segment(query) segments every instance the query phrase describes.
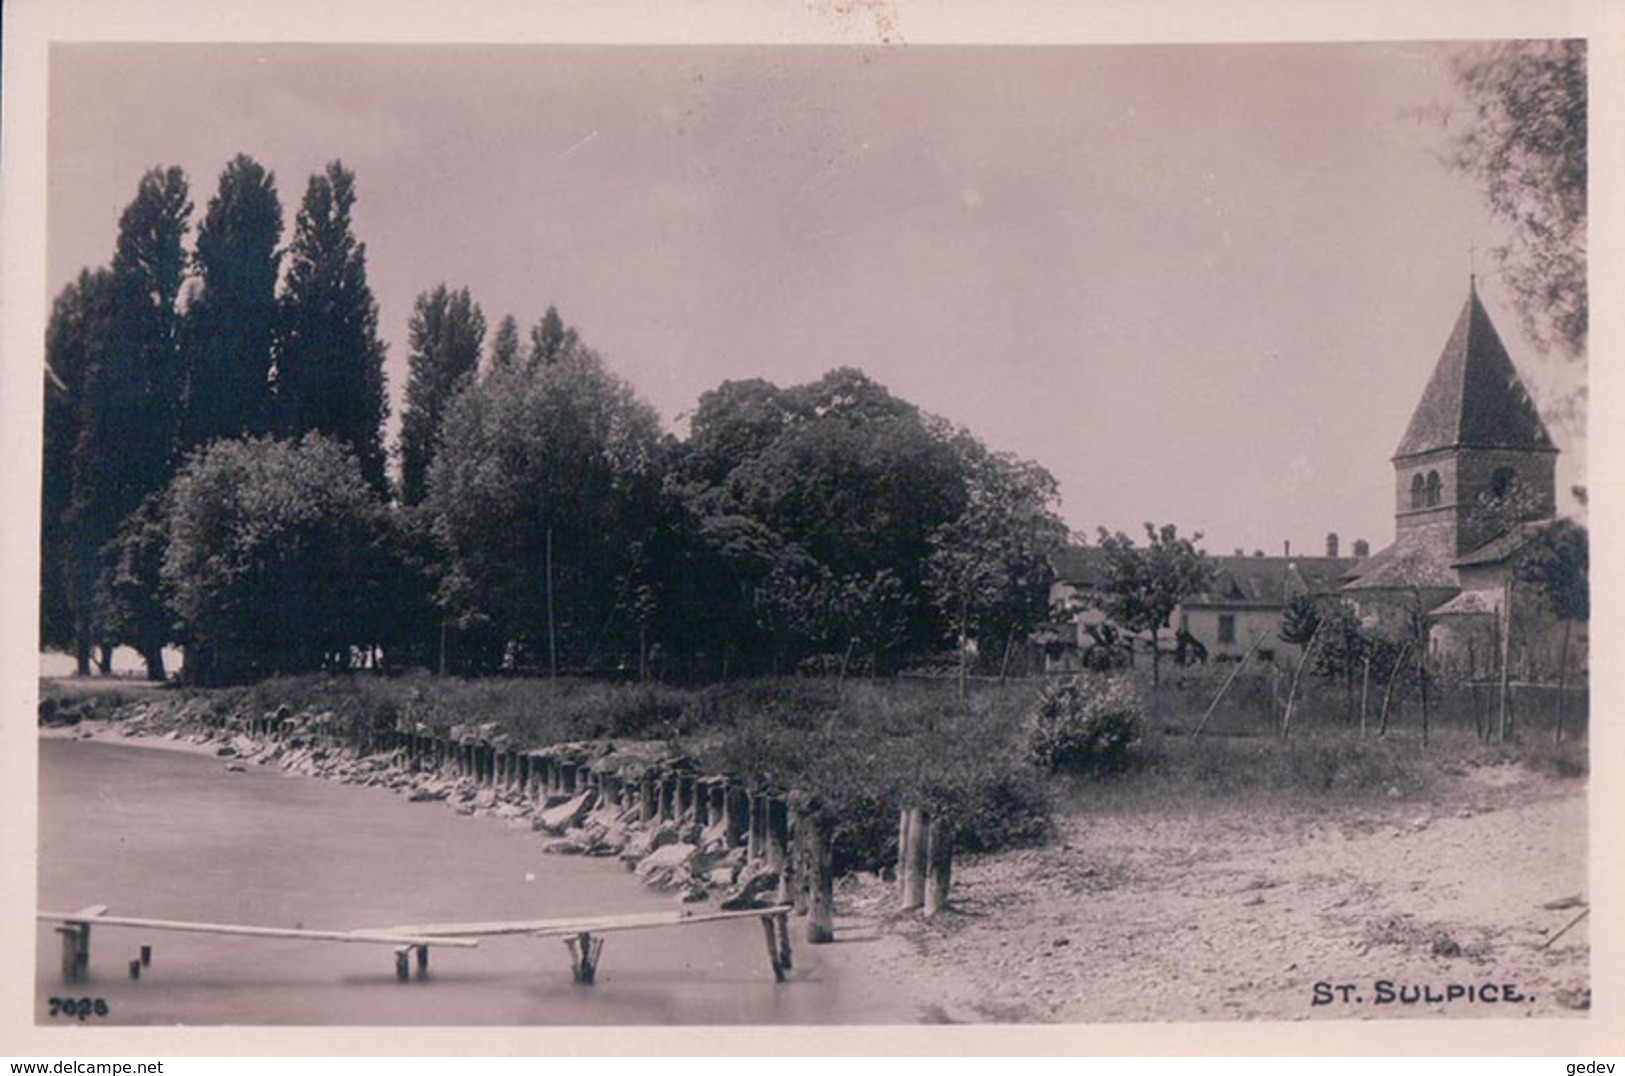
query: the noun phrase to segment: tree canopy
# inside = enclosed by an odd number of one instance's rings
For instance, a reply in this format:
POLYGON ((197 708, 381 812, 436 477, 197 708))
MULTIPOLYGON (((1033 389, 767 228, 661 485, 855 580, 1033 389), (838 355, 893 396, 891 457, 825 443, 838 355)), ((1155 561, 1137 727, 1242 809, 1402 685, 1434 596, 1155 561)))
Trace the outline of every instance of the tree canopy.
POLYGON ((244 679, 275 673, 303 672, 348 664, 351 649, 376 642, 379 597, 388 563, 382 548, 387 533, 384 511, 347 446, 319 434, 291 440, 257 439, 216 442, 189 461, 176 477, 170 491, 165 554, 160 572, 189 652, 189 676, 206 681, 244 679))
POLYGON ((400 440, 402 502, 411 506, 421 502, 426 494, 428 470, 436 450, 446 409, 453 397, 471 382, 477 371, 486 327, 483 313, 466 288, 452 292, 443 284, 418 296, 409 325, 409 374, 400 440))
POLYGON ((276 390, 283 434, 325 433, 353 450, 368 482, 380 495, 388 491, 382 428, 388 411, 383 366, 386 347, 377 334, 378 308, 367 281, 365 244, 359 242, 352 231, 352 210, 356 200, 355 175, 334 160, 323 174, 311 177, 297 219, 294 238, 290 247, 276 354, 276 390))
POLYGON ((641 542, 646 539, 659 486, 660 436, 656 414, 590 350, 579 346, 551 363, 496 369, 454 399, 446 410, 439 451, 429 469, 425 509, 446 563, 438 602, 464 630, 478 629, 493 640, 479 662, 491 665, 506 658, 531 666, 578 666, 603 659, 631 632, 630 596, 641 542))
POLYGON ((239 155, 226 166, 199 228, 193 261, 200 287, 187 309, 186 340, 188 399, 183 441, 189 447, 221 438, 263 434, 272 431, 270 375, 278 306, 276 291, 281 262, 282 210, 273 175, 247 155, 239 155))
POLYGON ((1532 339, 1576 358, 1585 354, 1589 324, 1587 273, 1588 110, 1586 41, 1576 39, 1502 42, 1468 48, 1459 54, 1452 70, 1470 112, 1452 140, 1450 163, 1477 182, 1492 212, 1510 226, 1511 238, 1493 251, 1532 339))

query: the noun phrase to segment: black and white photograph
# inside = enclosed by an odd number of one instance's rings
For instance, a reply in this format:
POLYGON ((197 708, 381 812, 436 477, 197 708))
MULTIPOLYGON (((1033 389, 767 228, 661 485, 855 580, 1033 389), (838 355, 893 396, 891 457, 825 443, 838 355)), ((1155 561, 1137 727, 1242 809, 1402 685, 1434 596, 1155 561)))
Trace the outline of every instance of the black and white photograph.
POLYGON ((1053 31, 974 10, 836 0, 697 13, 662 30, 566 5, 478 5, 401 30, 390 7, 224 23, 187 5, 83 5, 84 21, 7 5, 5 396, 8 476, 8 998, 15 1040, 94 1054, 103 1041, 246 1052, 411 1052, 415 1035, 570 1051, 891 1049, 880 1030, 905 1028, 927 1052, 986 1033, 1008 1050, 1133 1052, 1227 1048, 1279 1030, 1289 1052, 1620 1052, 1610 1013, 1609 833, 1609 595, 1590 573, 1620 487, 1603 449, 1611 372, 1591 368, 1591 313, 1617 354, 1619 317, 1598 277, 1616 263, 1618 147, 1598 126, 1622 27, 1600 4, 1423 5, 1406 20, 1310 23, 1289 13, 1232 33, 1216 13, 1141 25, 1066 11, 1053 31))

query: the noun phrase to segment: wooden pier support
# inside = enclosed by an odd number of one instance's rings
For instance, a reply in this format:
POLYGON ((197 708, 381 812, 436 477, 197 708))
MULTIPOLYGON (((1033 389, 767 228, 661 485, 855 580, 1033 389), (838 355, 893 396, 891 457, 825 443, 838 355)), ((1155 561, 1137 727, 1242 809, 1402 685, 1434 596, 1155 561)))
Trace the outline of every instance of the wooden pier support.
POLYGON ((785 912, 774 915, 762 915, 760 919, 764 931, 770 962, 777 982, 784 982, 791 967, 791 956, 785 912))
POLYGON ((586 932, 582 932, 564 939, 571 955, 574 982, 584 985, 592 985, 595 980, 596 970, 605 940, 586 932))
POLYGON ((88 968, 88 927, 82 936, 79 924, 63 924, 56 929, 62 940, 62 977, 65 982, 74 982, 79 980, 88 968))

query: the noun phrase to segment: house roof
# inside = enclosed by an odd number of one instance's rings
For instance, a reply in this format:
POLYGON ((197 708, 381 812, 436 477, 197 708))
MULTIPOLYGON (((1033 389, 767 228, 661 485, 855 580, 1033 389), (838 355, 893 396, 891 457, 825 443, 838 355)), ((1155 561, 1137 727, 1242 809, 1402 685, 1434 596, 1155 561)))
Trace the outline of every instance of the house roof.
POLYGON ((1355 558, 1303 557, 1218 556, 1210 558, 1215 567, 1214 582, 1207 591, 1193 596, 1183 604, 1190 606, 1237 605, 1282 607, 1293 597, 1303 594, 1319 595, 1336 593, 1342 580, 1358 562, 1355 558))
POLYGON ((1395 460, 1457 447, 1500 448, 1556 452, 1555 446, 1474 288, 1470 286, 1469 295, 1394 456, 1395 460))
POLYGON ((1342 589, 1349 591, 1443 589, 1457 590, 1459 584, 1449 561, 1442 556, 1434 553, 1430 547, 1394 543, 1358 564, 1342 589))
POLYGON ((1094 547, 1066 545, 1051 558, 1057 581, 1076 587, 1098 589, 1105 587, 1108 582, 1107 564, 1104 550, 1094 547))

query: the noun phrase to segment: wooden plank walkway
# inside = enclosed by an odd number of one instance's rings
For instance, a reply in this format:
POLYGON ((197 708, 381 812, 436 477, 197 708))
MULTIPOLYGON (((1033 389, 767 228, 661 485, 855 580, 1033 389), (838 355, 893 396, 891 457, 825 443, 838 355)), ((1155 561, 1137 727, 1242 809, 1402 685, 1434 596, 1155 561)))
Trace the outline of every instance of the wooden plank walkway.
MULTIPOLYGON (((106 915, 107 905, 92 905, 73 913, 39 912, 38 921, 60 923, 57 929, 63 940, 63 978, 73 982, 88 972, 91 925, 112 927, 258 938, 389 945, 395 947, 397 977, 408 979, 410 959, 415 953, 419 976, 427 973, 429 947, 475 948, 482 936, 527 935, 564 940, 571 954, 573 976, 578 983, 592 984, 607 933, 697 925, 752 918, 761 921, 775 980, 785 981, 792 959, 787 920, 793 906, 785 904, 753 909, 695 914, 681 910, 606 916, 585 916, 530 920, 430 924, 344 931, 270 927, 106 915)), ((143 944, 140 959, 130 961, 131 978, 139 978, 140 968, 150 963, 151 947, 143 944)))
MULTIPOLYGON (((367 930, 338 931, 267 927, 106 915, 107 905, 93 905, 72 913, 38 912, 36 920, 63 924, 56 928, 63 941, 63 977, 70 982, 82 978, 89 970, 91 926, 288 940, 311 940, 327 942, 389 945, 395 947, 397 978, 409 979, 411 958, 415 953, 419 976, 427 973, 429 946, 473 948, 479 945, 478 939, 423 936, 407 932, 367 930)), ((139 978, 141 968, 151 963, 151 945, 142 945, 139 959, 130 961, 131 978, 139 978)))

